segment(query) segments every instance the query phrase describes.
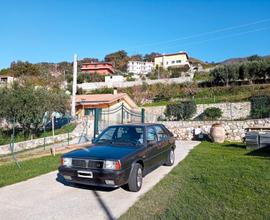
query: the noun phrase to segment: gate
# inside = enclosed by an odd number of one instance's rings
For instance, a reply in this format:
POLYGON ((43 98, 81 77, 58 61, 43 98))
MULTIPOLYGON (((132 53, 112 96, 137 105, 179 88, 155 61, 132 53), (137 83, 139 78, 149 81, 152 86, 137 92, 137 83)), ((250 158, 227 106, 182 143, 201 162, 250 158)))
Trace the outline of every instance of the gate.
POLYGON ((120 105, 112 109, 105 109, 97 108, 95 109, 94 120, 94 137, 102 131, 102 130, 111 125, 119 124, 136 123, 144 123, 145 116, 145 112, 143 108, 142 107, 141 111, 128 109, 122 102, 120 105))

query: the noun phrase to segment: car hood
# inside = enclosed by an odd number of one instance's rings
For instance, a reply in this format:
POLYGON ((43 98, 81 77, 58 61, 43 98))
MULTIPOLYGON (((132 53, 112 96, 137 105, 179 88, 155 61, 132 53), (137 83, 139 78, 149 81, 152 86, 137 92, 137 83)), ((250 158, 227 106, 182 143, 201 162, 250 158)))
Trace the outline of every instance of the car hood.
POLYGON ((120 159, 139 150, 142 147, 133 147, 105 145, 92 145, 86 148, 82 148, 65 154, 64 155, 63 157, 80 158, 88 159, 105 160, 114 159, 112 160, 120 159))

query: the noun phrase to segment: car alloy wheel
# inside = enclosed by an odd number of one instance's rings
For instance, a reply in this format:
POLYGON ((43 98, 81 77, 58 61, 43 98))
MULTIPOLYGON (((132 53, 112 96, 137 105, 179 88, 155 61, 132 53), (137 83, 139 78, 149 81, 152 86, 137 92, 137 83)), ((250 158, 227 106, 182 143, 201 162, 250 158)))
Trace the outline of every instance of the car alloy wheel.
POLYGON ((137 175, 137 187, 140 188, 142 184, 142 177, 143 179, 142 174, 142 169, 140 168, 138 168, 137 175))

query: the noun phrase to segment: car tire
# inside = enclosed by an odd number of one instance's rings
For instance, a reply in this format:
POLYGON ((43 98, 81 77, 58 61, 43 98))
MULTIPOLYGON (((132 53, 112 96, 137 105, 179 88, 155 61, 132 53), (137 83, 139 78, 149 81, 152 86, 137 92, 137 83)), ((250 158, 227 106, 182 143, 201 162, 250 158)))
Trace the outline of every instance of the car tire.
POLYGON ((165 165, 168 166, 172 166, 173 165, 175 160, 175 156, 174 149, 170 149, 169 153, 165 162, 165 165))
POLYGON ((133 192, 137 192, 141 189, 142 185, 143 177, 143 170, 142 166, 138 163, 136 163, 133 167, 130 174, 128 181, 128 187, 129 191, 133 192))

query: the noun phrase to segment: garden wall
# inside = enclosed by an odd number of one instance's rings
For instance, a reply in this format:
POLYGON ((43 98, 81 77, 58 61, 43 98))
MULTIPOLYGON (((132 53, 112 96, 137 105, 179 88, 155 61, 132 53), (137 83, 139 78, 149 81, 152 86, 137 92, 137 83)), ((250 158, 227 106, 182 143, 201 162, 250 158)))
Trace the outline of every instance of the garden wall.
MULTIPOLYGON (((67 142, 68 138, 73 140, 69 141, 71 142, 77 141, 78 138, 87 131, 87 136, 92 138, 93 134, 93 121, 88 121, 87 126, 88 124, 88 129, 85 129, 85 125, 86 121, 80 120, 79 120, 74 130, 68 134, 68 133, 58 135, 52 136, 46 137, 45 140, 45 144, 47 145, 55 143, 57 144, 55 146, 59 145, 57 143, 61 143, 67 142)), ((39 146, 43 146, 44 144, 44 138, 37 138, 39 139, 34 139, 26 141, 14 143, 14 151, 17 152, 24 150, 35 148, 39 146)), ((11 153, 10 150, 8 143, 7 145, 1 145, 0 148, 0 155, 8 154, 11 153)))
MULTIPOLYGON (((14 144, 14 151, 16 152, 20 151, 34 148, 40 146, 44 145, 44 138, 37 138, 39 139, 27 140, 29 141, 18 142, 14 144)), ((45 144, 51 144, 64 141, 67 141, 68 139, 68 133, 65 134, 55 135, 54 140, 52 136, 48 137, 45 138, 45 144)), ((10 150, 9 145, 4 145, 0 146, 0 155, 11 153, 10 150)), ((69 138, 74 138, 74 137, 70 132, 70 136, 69 138)))
POLYGON ((102 82, 84 83, 78 84, 78 88, 81 88, 86 91, 89 91, 97 89, 108 88, 124 88, 142 85, 145 83, 149 85, 160 83, 165 84, 170 84, 175 83, 179 84, 187 82, 192 82, 193 76, 193 74, 190 75, 192 76, 190 76, 184 77, 186 76, 175 78, 163 79, 149 80, 151 79, 145 80, 128 81, 118 82, 102 82))
MULTIPOLYGON (((223 113, 222 116, 221 120, 227 120, 244 119, 248 117, 250 113, 251 107, 251 106, 250 102, 241 102, 237 103, 225 103, 205 104, 198 104, 197 106, 197 110, 196 115, 192 118, 195 118, 202 114, 206 108, 212 107, 216 107, 221 109, 223 113)), ((155 107, 144 107, 145 109, 146 117, 146 121, 151 122, 155 122, 159 116, 165 115, 164 114, 164 113, 166 106, 159 106, 155 107)))
POLYGON ((245 135, 245 129, 251 127, 258 127, 256 128, 266 127, 270 128, 270 118, 266 118, 268 119, 245 120, 241 121, 170 121, 162 122, 174 135, 177 139, 184 140, 192 140, 193 136, 193 132, 196 127, 201 126, 201 128, 205 134, 209 134, 212 124, 217 123, 222 123, 224 126, 226 133, 226 140, 231 141, 241 141, 242 139, 245 135))

